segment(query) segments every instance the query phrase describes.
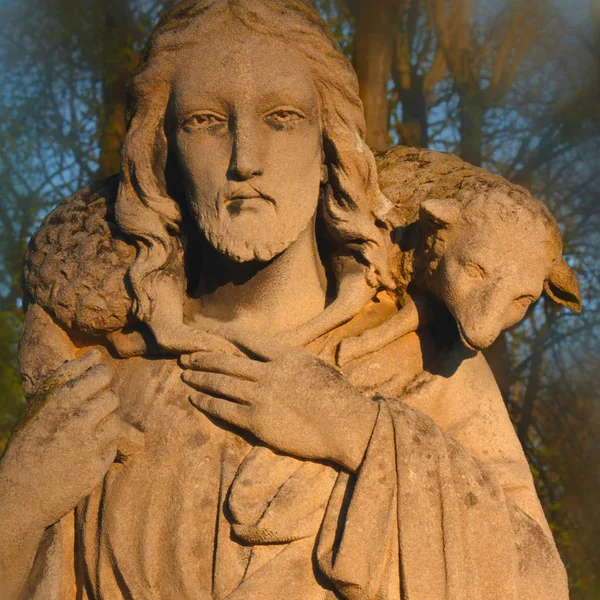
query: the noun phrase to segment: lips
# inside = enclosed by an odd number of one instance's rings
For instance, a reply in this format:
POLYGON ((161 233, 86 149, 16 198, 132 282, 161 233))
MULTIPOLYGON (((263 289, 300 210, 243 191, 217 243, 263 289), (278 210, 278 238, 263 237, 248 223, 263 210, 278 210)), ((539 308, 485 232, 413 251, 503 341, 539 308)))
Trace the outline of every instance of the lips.
POLYGON ((270 203, 274 205, 275 203, 274 199, 263 193, 253 189, 251 190, 246 189, 242 190, 234 190, 228 194, 225 195, 225 203, 228 204, 234 203, 241 204, 246 201, 253 200, 262 200, 270 203))
POLYGON ((480 340, 476 342, 468 336, 463 327, 460 321, 456 319, 458 329, 461 340, 464 346, 471 350, 476 351, 482 351, 490 347, 497 337, 489 338, 484 340, 480 340))
POLYGON ((464 346, 470 350, 479 352, 485 348, 480 347, 469 340, 468 336, 465 333, 460 323, 458 321, 457 323, 460 339, 464 346))

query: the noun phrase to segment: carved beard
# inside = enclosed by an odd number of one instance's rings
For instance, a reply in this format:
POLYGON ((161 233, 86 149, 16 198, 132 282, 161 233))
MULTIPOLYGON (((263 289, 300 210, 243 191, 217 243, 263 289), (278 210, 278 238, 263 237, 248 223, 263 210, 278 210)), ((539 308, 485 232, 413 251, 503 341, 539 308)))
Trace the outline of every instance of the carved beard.
POLYGON ((289 209, 283 212, 275 205, 263 200, 247 200, 241 205, 219 206, 216 211, 214 206, 201 205, 197 215, 200 228, 208 242, 220 253, 237 262, 242 263, 255 260, 266 263, 283 252, 296 242, 315 214, 315 208, 306 206, 311 210, 295 211, 289 209))

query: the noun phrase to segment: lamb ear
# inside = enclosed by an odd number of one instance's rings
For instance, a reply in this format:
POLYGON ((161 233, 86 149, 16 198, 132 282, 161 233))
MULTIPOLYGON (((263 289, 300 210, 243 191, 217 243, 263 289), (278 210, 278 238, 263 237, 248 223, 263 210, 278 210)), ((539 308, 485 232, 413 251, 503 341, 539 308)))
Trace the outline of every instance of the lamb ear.
POLYGON ((574 273, 562 258, 555 266, 544 286, 544 290, 549 297, 555 302, 578 314, 582 312, 582 303, 580 287, 579 283, 574 273))
POLYGON ((425 218, 437 225, 442 227, 446 227, 456 223, 459 219, 460 211, 457 202, 452 199, 429 199, 421 203, 420 208, 420 219, 425 218))

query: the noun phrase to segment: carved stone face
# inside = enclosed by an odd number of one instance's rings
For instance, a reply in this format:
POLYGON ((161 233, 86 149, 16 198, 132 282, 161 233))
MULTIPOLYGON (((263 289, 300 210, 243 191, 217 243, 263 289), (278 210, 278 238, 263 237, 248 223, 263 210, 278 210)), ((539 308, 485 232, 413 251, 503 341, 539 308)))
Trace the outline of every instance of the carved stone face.
POLYGON ((170 112, 171 128, 170 138, 177 157, 189 208, 207 239, 218 251, 239 262, 254 260, 267 261, 288 248, 312 222, 318 205, 322 172, 322 140, 317 93, 311 76, 302 58, 280 41, 262 36, 232 22, 226 32, 222 29, 185 51, 179 60, 182 66, 175 78, 170 112))
POLYGON ((454 231, 450 229, 444 253, 435 275, 438 294, 455 318, 463 341, 468 347, 479 350, 489 347, 502 331, 521 321, 530 305, 541 296, 544 284, 549 275, 558 252, 552 242, 546 226, 542 220, 536 221, 525 214, 516 223, 498 218, 493 221, 485 219, 485 215, 466 215, 471 218, 469 226, 457 226, 454 231))

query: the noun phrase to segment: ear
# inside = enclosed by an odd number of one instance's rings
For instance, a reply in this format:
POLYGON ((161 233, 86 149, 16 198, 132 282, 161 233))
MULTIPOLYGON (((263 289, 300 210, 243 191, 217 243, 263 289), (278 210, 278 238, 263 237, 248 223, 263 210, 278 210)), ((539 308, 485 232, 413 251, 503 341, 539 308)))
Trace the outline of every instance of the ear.
POLYGON ((420 219, 426 219, 438 226, 447 227, 458 222, 460 214, 460 210, 457 201, 453 199, 429 199, 421 203, 420 208, 420 219))
POLYGON ((581 293, 579 284, 574 273, 563 259, 556 264, 544 286, 544 290, 549 297, 555 302, 578 314, 582 312, 581 293))

